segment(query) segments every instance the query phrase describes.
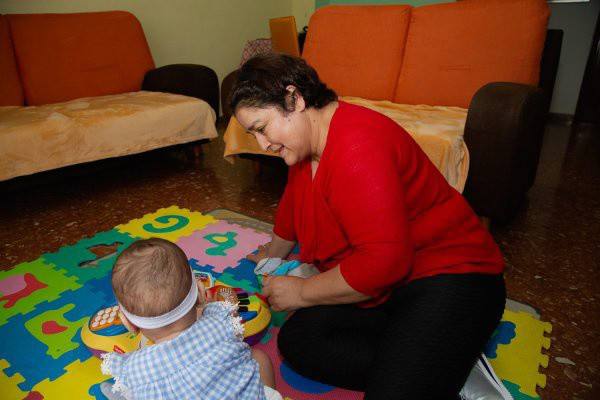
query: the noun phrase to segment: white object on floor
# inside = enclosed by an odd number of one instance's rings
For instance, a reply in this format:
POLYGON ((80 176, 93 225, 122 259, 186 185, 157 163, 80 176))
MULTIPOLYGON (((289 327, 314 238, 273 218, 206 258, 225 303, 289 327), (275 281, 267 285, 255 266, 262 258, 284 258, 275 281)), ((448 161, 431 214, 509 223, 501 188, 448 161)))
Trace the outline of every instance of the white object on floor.
POLYGON ((514 400, 512 396, 505 387, 502 382, 495 373, 484 354, 481 354, 477 362, 471 371, 465 384, 459 394, 461 399, 466 400, 514 400))

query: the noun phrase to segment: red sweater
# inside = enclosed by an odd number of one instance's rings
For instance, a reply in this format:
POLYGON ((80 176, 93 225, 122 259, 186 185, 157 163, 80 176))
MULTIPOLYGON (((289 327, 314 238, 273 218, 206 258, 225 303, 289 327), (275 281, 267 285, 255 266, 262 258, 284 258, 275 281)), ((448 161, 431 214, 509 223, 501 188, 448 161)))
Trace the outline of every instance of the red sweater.
POLYGON ((290 167, 287 185, 276 214, 274 232, 283 239, 299 242, 301 261, 315 264, 322 272, 340 264, 341 275, 352 288, 374 298, 368 305, 376 304, 384 300, 392 288, 416 279, 441 274, 481 273, 488 274, 500 274, 504 267, 503 257, 493 239, 462 196, 452 188, 408 133, 391 119, 372 110, 340 101, 331 122, 325 147, 314 180, 309 159, 290 167))

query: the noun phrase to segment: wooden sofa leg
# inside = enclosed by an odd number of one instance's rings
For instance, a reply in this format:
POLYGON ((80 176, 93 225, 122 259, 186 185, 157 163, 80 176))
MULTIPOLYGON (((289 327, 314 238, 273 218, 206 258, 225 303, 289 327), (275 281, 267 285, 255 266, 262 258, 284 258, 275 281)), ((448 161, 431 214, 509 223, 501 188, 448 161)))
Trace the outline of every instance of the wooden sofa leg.
POLYGON ((198 143, 192 146, 192 148, 194 160, 195 163, 199 163, 203 153, 202 145, 198 143))
POLYGON ((257 160, 253 160, 252 162, 254 171, 256 175, 260 175, 262 172, 262 167, 261 163, 257 160))

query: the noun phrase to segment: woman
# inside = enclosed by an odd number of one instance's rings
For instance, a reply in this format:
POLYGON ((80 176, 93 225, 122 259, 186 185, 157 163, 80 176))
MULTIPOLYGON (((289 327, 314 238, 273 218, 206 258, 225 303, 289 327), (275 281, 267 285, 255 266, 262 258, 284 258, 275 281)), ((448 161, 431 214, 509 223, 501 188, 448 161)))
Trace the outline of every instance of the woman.
POLYGON ((477 358, 499 321, 505 304, 502 257, 495 243, 461 195, 450 186, 406 131, 387 117, 368 109, 339 101, 335 93, 319 80, 316 72, 301 59, 273 54, 254 57, 243 66, 231 96, 231 107, 240 123, 254 135, 262 148, 278 153, 290 168, 287 185, 277 211, 272 241, 258 257, 286 257, 299 242, 301 261, 315 264, 322 273, 307 279, 292 277, 267 277, 264 282, 264 293, 275 310, 297 310, 280 329, 278 344, 280 352, 296 371, 315 380, 344 388, 364 391, 367 399, 451 399, 456 397, 477 358))

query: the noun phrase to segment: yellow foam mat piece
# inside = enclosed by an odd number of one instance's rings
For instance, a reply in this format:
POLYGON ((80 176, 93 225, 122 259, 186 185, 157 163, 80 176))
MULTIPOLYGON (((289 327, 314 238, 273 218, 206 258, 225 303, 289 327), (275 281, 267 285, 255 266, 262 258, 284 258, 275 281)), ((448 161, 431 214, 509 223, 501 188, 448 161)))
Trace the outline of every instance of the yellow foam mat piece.
POLYGON ((65 367, 66 373, 53 381, 47 379, 36 384, 32 390, 38 392, 43 395, 44 400, 63 400, 67 398, 77 399, 81 400, 88 399, 94 400, 95 398, 89 394, 90 388, 96 384, 107 380, 111 377, 102 374, 100 366, 101 360, 95 357, 91 357, 83 362, 77 360, 65 367))
POLYGON ((24 382, 24 378, 18 373, 9 377, 2 371, 11 366, 9 362, 3 359, 0 359, 0 398, 5 400, 22 399, 27 396, 27 392, 21 391, 17 385, 24 382))
POLYGON ((134 219, 125 224, 119 225, 116 228, 119 232, 142 238, 159 237, 170 241, 175 242, 180 238, 191 235, 194 231, 202 229, 210 224, 218 222, 214 217, 202 214, 202 213, 180 208, 176 206, 163 208, 137 219, 134 219))
POLYGON ((543 335, 552 331, 551 323, 541 321, 526 313, 505 310, 502 320, 513 322, 516 326, 515 330, 516 336, 511 341, 509 346, 500 344, 497 349, 497 357, 489 360, 498 376, 503 380, 509 381, 519 386, 522 393, 532 397, 538 397, 535 386, 546 387, 546 376, 539 372, 539 367, 547 367, 549 361, 548 356, 542 353, 542 349, 550 349, 550 338, 543 335))

